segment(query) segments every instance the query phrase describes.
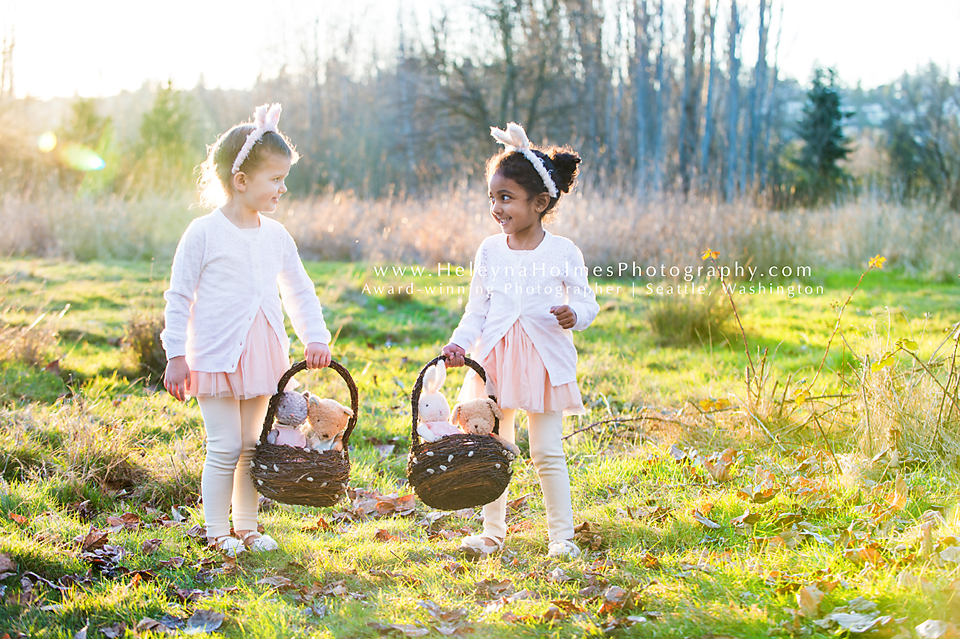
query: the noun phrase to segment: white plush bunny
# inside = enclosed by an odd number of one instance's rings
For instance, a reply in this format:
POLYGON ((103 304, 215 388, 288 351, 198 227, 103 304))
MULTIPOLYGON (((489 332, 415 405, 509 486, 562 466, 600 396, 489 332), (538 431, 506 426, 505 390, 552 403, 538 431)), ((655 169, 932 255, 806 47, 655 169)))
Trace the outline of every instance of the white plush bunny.
POLYGON ((449 422, 450 412, 449 404, 441 391, 442 386, 445 380, 445 364, 442 359, 436 365, 429 368, 424 374, 422 390, 418 405, 419 410, 417 432, 426 442, 432 442, 448 435, 458 434, 462 431, 449 422))

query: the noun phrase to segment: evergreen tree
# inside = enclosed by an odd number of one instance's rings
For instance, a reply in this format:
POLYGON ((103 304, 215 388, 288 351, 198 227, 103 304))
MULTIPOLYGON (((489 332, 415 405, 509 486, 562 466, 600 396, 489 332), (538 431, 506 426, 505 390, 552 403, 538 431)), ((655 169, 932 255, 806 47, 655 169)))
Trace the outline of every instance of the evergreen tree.
POLYGON ((57 131, 59 155, 61 161, 59 177, 61 186, 79 193, 96 193, 109 189, 117 171, 119 160, 114 138, 114 132, 112 118, 98 115, 96 100, 88 98, 77 98, 71 105, 71 119, 68 126, 57 131))
POLYGON ((814 72, 812 87, 807 93, 807 102, 803 110, 803 116, 798 126, 798 134, 804 144, 797 162, 800 173, 798 177, 797 194, 801 200, 813 203, 833 199, 850 176, 837 164, 850 154, 849 139, 843 135, 842 120, 853 113, 841 111, 840 97, 837 85, 836 70, 816 68, 814 72))
POLYGON ((143 116, 139 132, 139 138, 134 149, 135 162, 129 175, 127 187, 131 193, 189 188, 193 169, 203 158, 198 149, 202 149, 202 145, 194 140, 195 132, 193 117, 182 93, 172 88, 172 83, 158 89, 152 109, 143 116))

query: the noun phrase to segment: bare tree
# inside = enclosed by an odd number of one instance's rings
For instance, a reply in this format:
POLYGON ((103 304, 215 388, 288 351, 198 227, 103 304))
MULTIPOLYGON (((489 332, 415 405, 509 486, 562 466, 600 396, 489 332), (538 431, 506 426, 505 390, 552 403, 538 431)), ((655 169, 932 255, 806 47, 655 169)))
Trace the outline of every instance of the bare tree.
POLYGON ((584 150, 596 156, 600 146, 599 111, 596 107, 601 103, 601 85, 606 79, 601 56, 603 16, 600 3, 596 0, 565 0, 570 17, 571 27, 576 37, 583 73, 583 84, 578 103, 592 106, 580 112, 586 120, 586 146, 584 150))
MULTIPOLYGON (((766 120, 764 130, 763 154, 760 159, 759 176, 759 189, 761 193, 766 189, 769 166, 766 155, 769 151, 771 133, 774 123, 779 121, 779 114, 780 102, 777 95, 778 77, 778 58, 780 41, 782 32, 783 12, 783 2, 781 2, 779 15, 777 35, 774 47, 774 62, 770 79, 770 103, 766 112, 766 120)), ((771 4, 771 16, 772 14, 772 2, 771 4)), ((777 153, 772 154, 776 158, 777 153)))
POLYGON ((704 133, 701 141, 699 174, 701 181, 706 181, 710 146, 714 128, 715 86, 715 80, 719 72, 717 60, 715 53, 715 31, 717 19, 717 11, 712 10, 711 5, 712 0, 705 0, 705 12, 709 17, 709 25, 710 57, 707 87, 707 94, 704 118, 704 133))
POLYGON ((622 71, 623 37, 624 26, 623 21, 626 10, 626 0, 618 0, 616 5, 615 24, 615 37, 610 66, 614 84, 613 89, 610 93, 606 130, 607 134, 607 165, 612 173, 618 169, 620 161, 620 127, 624 90, 624 79, 622 71))
POLYGON ((665 40, 666 42, 663 0, 658 1, 658 14, 659 46, 656 66, 657 86, 654 134, 654 189, 659 192, 663 187, 663 175, 665 167, 665 153, 663 141, 664 135, 665 113, 669 91, 666 77, 665 40))
MULTIPOLYGON (((757 159, 762 120, 762 114, 765 98, 765 92, 767 85, 767 77, 766 54, 769 25, 767 11, 772 7, 767 4, 767 0, 760 0, 758 61, 754 69, 754 81, 751 90, 751 103, 749 111, 750 125, 746 141, 747 145, 747 155, 746 168, 747 182, 744 186, 751 187, 756 183, 757 171, 757 159)), ((760 146, 760 154, 764 150, 760 146)))
POLYGON ((647 0, 634 0, 635 54, 635 60, 632 68, 633 76, 632 81, 635 88, 635 116, 637 128, 636 137, 636 178, 638 193, 645 193, 648 182, 648 160, 647 140, 649 133, 649 122, 647 108, 647 103, 649 99, 649 75, 648 71, 650 47, 649 36, 649 16, 647 8, 647 0))
POLYGON ((14 91, 13 55, 15 43, 15 30, 11 27, 8 32, 5 26, 3 35, 2 50, 0 50, 0 97, 13 97, 14 91))
POLYGON ((727 147, 726 162, 724 168, 724 198, 728 201, 732 200, 736 193, 737 153, 737 146, 739 111, 739 73, 740 69, 739 48, 741 30, 737 0, 731 0, 731 14, 728 32, 729 87, 727 105, 727 147))
POLYGON ((560 27, 560 0, 548 0, 545 4, 542 14, 538 14, 532 3, 528 6, 528 40, 531 50, 539 53, 536 60, 534 77, 530 83, 531 89, 525 121, 526 126, 531 129, 537 125, 541 110, 540 103, 548 89, 559 74, 556 69, 557 61, 561 54, 562 40, 555 36, 560 27))
POLYGON ((688 195, 690 188, 691 161, 696 143, 698 121, 697 116, 697 108, 700 96, 698 74, 694 61, 696 37, 694 22, 694 0, 685 0, 684 22, 685 28, 684 63, 684 79, 681 100, 681 112, 679 132, 679 169, 681 180, 681 189, 684 196, 688 195))

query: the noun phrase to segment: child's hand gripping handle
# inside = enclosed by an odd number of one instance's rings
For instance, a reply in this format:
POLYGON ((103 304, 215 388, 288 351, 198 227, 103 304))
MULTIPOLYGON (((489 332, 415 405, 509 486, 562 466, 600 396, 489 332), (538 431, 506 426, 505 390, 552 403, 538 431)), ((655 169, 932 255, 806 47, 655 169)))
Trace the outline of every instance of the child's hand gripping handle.
POLYGON ((442 350, 442 354, 446 359, 446 366, 453 368, 463 366, 465 362, 466 351, 463 348, 453 343, 448 343, 442 350))
POLYGON ((328 345, 317 342, 311 342, 306 345, 304 353, 304 359, 308 369, 324 368, 330 365, 332 360, 332 356, 328 345))

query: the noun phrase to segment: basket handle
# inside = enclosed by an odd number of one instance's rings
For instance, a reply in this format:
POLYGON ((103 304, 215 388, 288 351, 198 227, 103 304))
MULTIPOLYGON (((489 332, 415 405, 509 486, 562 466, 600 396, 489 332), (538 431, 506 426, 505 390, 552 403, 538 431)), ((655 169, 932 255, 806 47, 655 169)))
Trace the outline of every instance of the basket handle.
MULTIPOLYGON (((417 430, 419 407, 419 401, 422 391, 424 377, 427 370, 442 360, 444 361, 448 358, 444 355, 440 355, 429 362, 424 366, 420 372, 411 394, 412 421, 411 436, 411 448, 418 451, 423 444, 417 430)), ((486 382, 486 374, 482 366, 474 360, 468 357, 464 356, 465 364, 474 370, 485 384, 486 382)), ((495 418, 493 433, 499 435, 499 419, 495 418)), ((495 402, 497 401, 493 394, 488 397, 495 402)))
MULTIPOLYGON (((350 392, 353 415, 349 420, 342 438, 343 452, 345 457, 349 460, 348 451, 349 438, 357 422, 359 409, 359 396, 357 387, 349 371, 338 362, 332 359, 328 367, 340 375, 346 384, 350 392)), ((272 428, 279 399, 290 380, 294 375, 307 369, 307 364, 303 359, 293 365, 280 379, 277 386, 277 393, 271 397, 265 419, 260 439, 261 443, 267 443, 267 436, 272 428)))

